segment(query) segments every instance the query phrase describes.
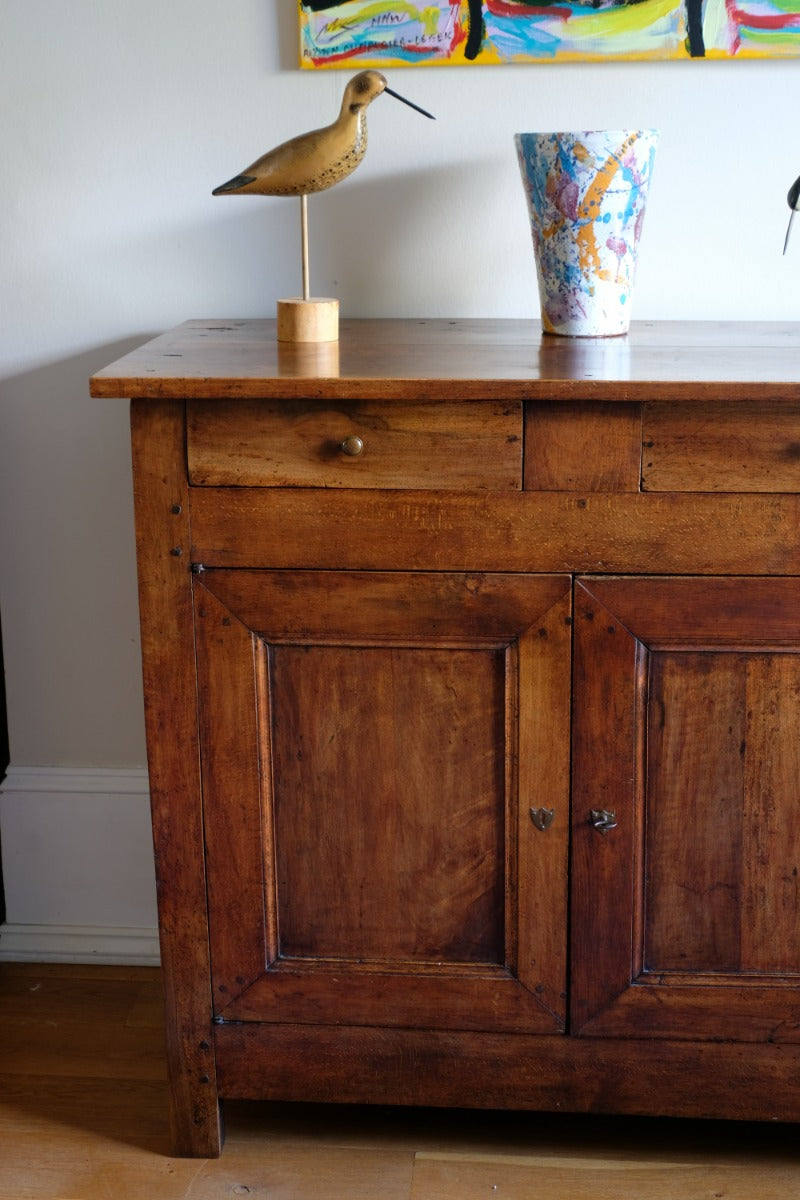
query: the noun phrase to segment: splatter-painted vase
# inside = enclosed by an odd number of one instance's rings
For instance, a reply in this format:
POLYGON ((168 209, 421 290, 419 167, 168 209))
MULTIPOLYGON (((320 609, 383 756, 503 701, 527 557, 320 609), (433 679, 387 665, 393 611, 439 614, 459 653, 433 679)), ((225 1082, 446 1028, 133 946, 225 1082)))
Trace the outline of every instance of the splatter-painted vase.
POLYGON ((659 134, 657 130, 605 130, 578 132, 516 133, 515 142, 529 211, 535 254, 543 325, 547 332, 569 336, 612 336, 627 333, 630 324, 631 298, 646 201, 659 134))

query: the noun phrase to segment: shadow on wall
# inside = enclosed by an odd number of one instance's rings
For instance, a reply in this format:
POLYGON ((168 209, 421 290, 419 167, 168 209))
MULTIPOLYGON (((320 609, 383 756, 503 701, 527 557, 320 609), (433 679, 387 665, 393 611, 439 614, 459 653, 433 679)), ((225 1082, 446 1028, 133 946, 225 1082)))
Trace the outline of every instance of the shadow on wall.
MULTIPOLYGON (((503 173, 491 169, 477 173, 471 164, 381 172, 377 161, 336 186, 308 197, 309 254, 312 296, 337 296, 345 317, 459 316, 487 312, 489 289, 515 287, 509 276, 528 267, 533 278, 533 253, 522 187, 515 190, 507 222, 476 224, 470 214, 491 209, 504 185, 503 173)), ((219 295, 216 311, 186 314, 198 317, 275 317, 275 300, 299 294, 302 284, 300 232, 300 200, 293 196, 232 196, 217 199, 224 226, 185 229, 180 236, 198 247, 193 269, 206 271, 199 285, 219 295)))
MULTIPOLYGON (((144 749, 131 489, 129 468, 130 446, 127 406, 94 400, 89 396, 89 375, 154 336, 145 332, 0 380, 0 544, 2 548, 2 653, 6 674, 0 674, 0 779, 14 767, 95 766, 144 762, 144 749), (9 742, 16 757, 11 765, 9 742)), ((0 827, 0 845, 6 857, 5 892, 0 898, 0 925, 18 906, 10 864, 17 853, 12 826, 0 827)))
MULTIPOLYGON (((358 317, 520 315, 507 309, 522 299, 526 311, 538 316, 535 270, 527 212, 510 141, 478 171, 470 161, 397 169, 391 152, 390 131, 383 131, 364 167, 337 186, 309 197, 310 269, 312 295, 338 297, 343 316, 358 317), (489 221, 485 214, 495 212, 501 198, 505 219, 489 221)), ((205 297, 202 311, 185 311, 186 318, 274 317, 276 299, 299 295, 301 288, 300 202, 296 197, 245 196, 215 198, 212 221, 165 227, 154 250, 164 272, 178 274, 189 264, 196 293, 205 297), (181 260, 169 258, 177 241, 181 244, 181 260)))
POLYGON ((127 405, 96 401, 89 396, 89 375, 154 336, 148 332, 45 364, 0 382, 0 421, 4 434, 0 450, 0 543, 3 547, 2 609, 8 722, 15 763, 30 765, 107 764, 144 762, 143 737, 133 692, 140 671, 130 475, 130 441, 127 405))

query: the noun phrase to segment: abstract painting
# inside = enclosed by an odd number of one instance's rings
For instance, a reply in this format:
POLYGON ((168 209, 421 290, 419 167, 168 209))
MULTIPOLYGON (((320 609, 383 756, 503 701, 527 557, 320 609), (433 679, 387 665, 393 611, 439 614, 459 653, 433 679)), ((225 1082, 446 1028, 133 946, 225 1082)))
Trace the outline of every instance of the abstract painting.
POLYGON ((299 0, 301 66, 306 68, 508 63, 582 60, 786 57, 800 55, 800 0, 437 0, 299 0))

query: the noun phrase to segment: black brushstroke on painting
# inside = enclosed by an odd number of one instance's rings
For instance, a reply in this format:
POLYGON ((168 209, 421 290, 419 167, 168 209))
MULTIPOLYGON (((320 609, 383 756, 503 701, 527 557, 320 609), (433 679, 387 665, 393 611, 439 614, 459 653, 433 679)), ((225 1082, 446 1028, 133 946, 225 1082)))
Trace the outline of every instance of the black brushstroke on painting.
POLYGON ((469 0, 468 6, 469 20, 469 30, 464 52, 466 60, 471 61, 475 59, 480 51, 484 35, 483 6, 481 0, 469 0))
POLYGON ((685 0, 687 21, 687 41, 690 57, 705 57, 705 50, 703 32, 702 9, 702 0, 685 0))

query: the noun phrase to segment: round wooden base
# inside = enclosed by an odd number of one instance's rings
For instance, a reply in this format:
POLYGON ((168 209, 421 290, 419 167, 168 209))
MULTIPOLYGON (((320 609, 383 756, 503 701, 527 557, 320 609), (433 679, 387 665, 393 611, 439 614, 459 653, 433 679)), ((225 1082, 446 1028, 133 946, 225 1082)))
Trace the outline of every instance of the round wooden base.
POLYGON ((295 342, 304 343, 337 341, 339 334, 339 303, 337 299, 313 298, 306 300, 299 298, 282 299, 277 301, 277 341, 282 342, 295 342))

